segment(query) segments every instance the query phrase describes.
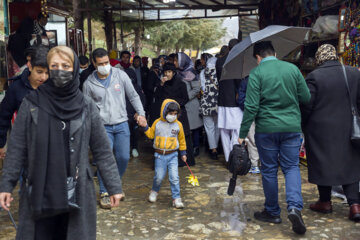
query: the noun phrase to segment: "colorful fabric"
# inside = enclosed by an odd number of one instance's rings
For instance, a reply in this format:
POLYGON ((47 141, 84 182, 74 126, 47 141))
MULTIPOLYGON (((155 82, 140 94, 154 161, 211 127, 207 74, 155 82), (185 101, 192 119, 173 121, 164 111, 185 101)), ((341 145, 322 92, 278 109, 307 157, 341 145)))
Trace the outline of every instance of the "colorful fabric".
POLYGON ((217 115, 218 105, 218 98, 219 90, 218 92, 219 87, 218 80, 216 74, 216 70, 215 65, 217 58, 212 58, 207 61, 207 65, 205 69, 203 70, 201 74, 202 82, 204 82, 203 91, 200 102, 200 114, 204 116, 213 116, 217 115))

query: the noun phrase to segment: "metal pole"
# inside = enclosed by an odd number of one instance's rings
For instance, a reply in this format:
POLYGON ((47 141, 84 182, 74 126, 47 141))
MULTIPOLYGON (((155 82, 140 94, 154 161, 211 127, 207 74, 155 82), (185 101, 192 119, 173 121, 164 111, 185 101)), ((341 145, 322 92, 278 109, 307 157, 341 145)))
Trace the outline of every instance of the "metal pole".
POLYGON ((5 36, 9 36, 10 33, 9 28, 8 12, 8 2, 7 0, 3 0, 4 17, 4 28, 5 36))

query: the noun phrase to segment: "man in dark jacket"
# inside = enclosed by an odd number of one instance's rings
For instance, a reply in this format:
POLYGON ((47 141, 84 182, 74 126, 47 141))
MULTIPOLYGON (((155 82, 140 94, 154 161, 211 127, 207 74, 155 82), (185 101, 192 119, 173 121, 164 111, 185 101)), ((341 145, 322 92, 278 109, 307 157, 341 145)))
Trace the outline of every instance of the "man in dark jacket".
POLYGON ((13 116, 18 110, 21 104, 24 97, 30 92, 36 89, 48 79, 48 75, 47 54, 48 50, 40 46, 36 51, 36 52, 31 58, 31 62, 29 66, 29 70, 25 69, 22 75, 12 83, 6 92, 6 94, 0 106, 0 158, 3 158, 5 155, 5 151, 4 147, 6 143, 7 137, 7 133, 11 126, 11 120, 13 116))
POLYGON ((133 60, 133 63, 131 67, 130 68, 134 70, 134 72, 136 75, 136 82, 135 82, 142 90, 144 86, 144 84, 145 80, 146 81, 148 73, 149 70, 141 65, 141 60, 140 56, 135 56, 133 60))
MULTIPOLYGON (((225 158, 226 162, 228 162, 229 155, 233 147, 237 142, 241 120, 242 118, 242 112, 238 105, 236 101, 237 90, 239 86, 240 79, 235 79, 223 81, 220 81, 221 78, 222 68, 228 56, 227 54, 223 57, 218 59, 216 63, 216 71, 219 83, 218 110, 218 126, 220 134, 225 158)), ((240 41, 237 39, 233 39, 229 41, 229 51, 240 41)))
MULTIPOLYGON (((130 147, 132 156, 136 158, 137 157, 139 156, 139 153, 137 149, 138 145, 138 139, 137 132, 138 126, 134 118, 135 113, 136 115, 136 111, 134 108, 131 104, 130 100, 126 96, 126 108, 128 116, 128 120, 130 133, 130 147)), ((145 96, 141 87, 137 85, 137 77, 135 72, 130 68, 124 70, 132 81, 134 88, 138 94, 141 100, 143 106, 145 106, 145 96)))
POLYGON ((91 63, 88 68, 82 71, 80 75, 80 87, 79 85, 80 90, 82 90, 84 83, 91 74, 96 70, 93 64, 94 63, 91 63))

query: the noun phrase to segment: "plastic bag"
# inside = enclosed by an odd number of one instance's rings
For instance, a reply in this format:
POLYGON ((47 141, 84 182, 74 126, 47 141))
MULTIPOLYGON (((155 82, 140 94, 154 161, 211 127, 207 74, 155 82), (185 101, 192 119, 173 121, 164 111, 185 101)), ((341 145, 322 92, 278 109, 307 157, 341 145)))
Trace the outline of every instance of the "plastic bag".
POLYGON ((328 15, 324 16, 320 16, 316 21, 312 29, 313 32, 320 33, 320 35, 334 35, 338 34, 338 25, 339 19, 338 15, 328 15))

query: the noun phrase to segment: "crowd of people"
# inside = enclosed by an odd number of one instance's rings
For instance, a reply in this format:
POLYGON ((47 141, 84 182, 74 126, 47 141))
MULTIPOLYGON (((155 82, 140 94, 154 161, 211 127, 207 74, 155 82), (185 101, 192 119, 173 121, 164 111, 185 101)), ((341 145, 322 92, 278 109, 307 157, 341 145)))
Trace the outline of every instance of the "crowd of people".
POLYGON ((222 68, 231 50, 239 41, 233 38, 215 57, 205 52, 195 63, 186 53, 174 53, 153 59, 149 69, 147 57, 134 56, 131 62, 131 53, 125 50, 120 53, 99 48, 92 52, 90 58, 76 55, 69 47, 61 46, 51 48, 40 46, 27 48, 23 57, 25 67, 21 74, 9 80, 10 85, 0 107, 0 157, 5 159, 0 185, 0 205, 8 211, 13 200, 12 193, 19 179, 21 183, 18 239, 52 239, 54 235, 61 239, 96 239, 96 197, 88 151, 90 146, 100 188, 100 207, 106 209, 118 206, 126 198, 121 184, 131 155, 136 158, 142 154, 138 147, 138 135, 143 134, 153 140, 154 156, 154 176, 152 189, 149 194, 148 202, 156 202, 162 181, 168 171, 174 208, 184 208, 180 193, 178 167, 193 165, 203 143, 208 150, 209 159, 218 160, 220 151, 224 154, 225 164, 229 161, 230 152, 235 144, 246 142, 252 165, 250 172, 255 175, 261 173, 265 199, 264 209, 254 214, 256 220, 281 224, 278 190, 277 173, 280 166, 285 176, 288 217, 295 233, 304 234, 306 229, 301 213, 303 206, 299 160, 299 153, 301 133, 305 135, 308 161, 309 181, 318 185, 320 200, 310 205, 311 210, 323 213, 332 212, 331 187, 342 184, 350 208, 349 219, 360 222, 360 201, 359 188, 360 152, 350 141, 353 110, 350 103, 360 104, 360 71, 347 65, 343 70, 333 46, 325 44, 318 49, 316 56, 319 67, 305 78, 295 65, 277 59, 275 50, 269 41, 258 42, 254 46, 253 56, 259 63, 245 79, 221 80, 222 68), (14 114, 16 118, 8 142, 7 137, 14 114))

